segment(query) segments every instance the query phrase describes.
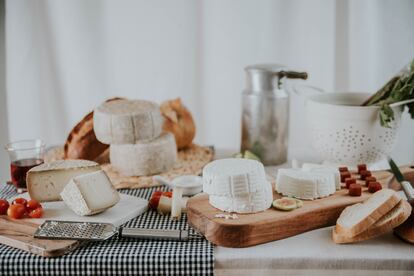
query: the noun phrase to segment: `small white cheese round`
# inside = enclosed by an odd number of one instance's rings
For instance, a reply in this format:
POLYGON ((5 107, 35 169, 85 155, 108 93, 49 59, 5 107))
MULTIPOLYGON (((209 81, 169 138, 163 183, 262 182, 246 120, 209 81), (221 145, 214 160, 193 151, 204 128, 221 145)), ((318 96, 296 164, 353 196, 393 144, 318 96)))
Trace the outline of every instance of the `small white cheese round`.
POLYGON ((206 165, 203 171, 203 190, 209 194, 209 201, 212 206, 223 211, 229 212, 246 213, 251 213, 263 211, 270 208, 273 198, 273 194, 271 185, 267 180, 263 164, 255 160, 241 159, 235 157, 230 159, 224 159, 216 160, 206 165))
POLYGON ((99 141, 105 144, 132 144, 138 141, 153 139, 159 136, 162 133, 163 119, 159 106, 155 103, 149 101, 139 100, 118 100, 103 103, 94 110, 94 115, 93 119, 95 135, 99 141))

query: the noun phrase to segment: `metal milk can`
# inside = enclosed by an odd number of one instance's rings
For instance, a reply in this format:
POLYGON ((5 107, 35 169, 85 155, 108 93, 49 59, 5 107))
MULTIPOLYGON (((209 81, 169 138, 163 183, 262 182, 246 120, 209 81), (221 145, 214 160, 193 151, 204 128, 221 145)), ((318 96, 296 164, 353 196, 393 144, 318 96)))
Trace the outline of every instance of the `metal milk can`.
POLYGON ((296 78, 307 79, 307 73, 301 72, 290 71, 284 66, 276 64, 265 64, 261 65, 252 65, 245 68, 247 80, 247 85, 242 95, 242 133, 241 152, 248 150, 254 153, 260 158, 264 165, 278 165, 287 162, 288 137, 289 119, 289 97, 287 92, 284 87, 282 79, 287 78, 296 78))

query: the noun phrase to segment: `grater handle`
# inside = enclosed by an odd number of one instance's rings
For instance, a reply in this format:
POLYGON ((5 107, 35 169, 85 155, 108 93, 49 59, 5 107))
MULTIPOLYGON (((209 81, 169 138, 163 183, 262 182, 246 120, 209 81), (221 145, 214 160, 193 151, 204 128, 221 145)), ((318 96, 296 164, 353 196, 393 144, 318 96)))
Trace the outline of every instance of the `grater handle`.
POLYGON ((176 230, 154 229, 131 228, 121 228, 119 231, 119 236, 121 237, 130 238, 149 239, 170 240, 185 241, 189 239, 189 232, 186 230, 176 230))

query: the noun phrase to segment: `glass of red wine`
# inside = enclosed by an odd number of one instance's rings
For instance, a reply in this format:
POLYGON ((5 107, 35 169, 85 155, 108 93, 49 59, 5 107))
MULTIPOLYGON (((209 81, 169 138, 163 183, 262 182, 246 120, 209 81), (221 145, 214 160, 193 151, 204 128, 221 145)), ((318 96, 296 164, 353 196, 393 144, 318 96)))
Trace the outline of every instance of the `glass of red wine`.
POLYGON ((30 140, 24 140, 13 142, 8 143, 5 147, 9 155, 10 159, 10 163, 11 181, 16 188, 18 193, 24 192, 27 190, 26 181, 26 174, 30 169, 43 163, 43 159, 44 155, 45 145, 43 141, 39 139, 34 139, 30 140))

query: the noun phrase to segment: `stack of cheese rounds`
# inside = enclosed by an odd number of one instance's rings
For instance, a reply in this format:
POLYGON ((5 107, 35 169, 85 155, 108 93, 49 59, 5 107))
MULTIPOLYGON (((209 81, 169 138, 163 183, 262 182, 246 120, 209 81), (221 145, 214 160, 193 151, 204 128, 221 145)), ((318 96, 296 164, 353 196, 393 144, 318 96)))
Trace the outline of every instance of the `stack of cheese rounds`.
POLYGON ((269 208, 272 203, 273 197, 271 185, 267 180, 263 164, 255 160, 241 159, 235 157, 230 159, 222 159, 214 161, 205 166, 203 170, 203 191, 209 194, 209 203, 214 207, 223 211, 229 212, 246 213, 253 213, 263 211, 269 208))
POLYGON ((135 176, 150 175, 163 172, 172 168, 177 158, 176 144, 174 136, 170 133, 162 131, 163 123, 163 118, 159 106, 155 103, 149 101, 139 100, 124 100, 105 102, 94 110, 94 131, 98 140, 103 143, 110 144, 110 160, 113 167, 123 175, 128 176, 135 176))

